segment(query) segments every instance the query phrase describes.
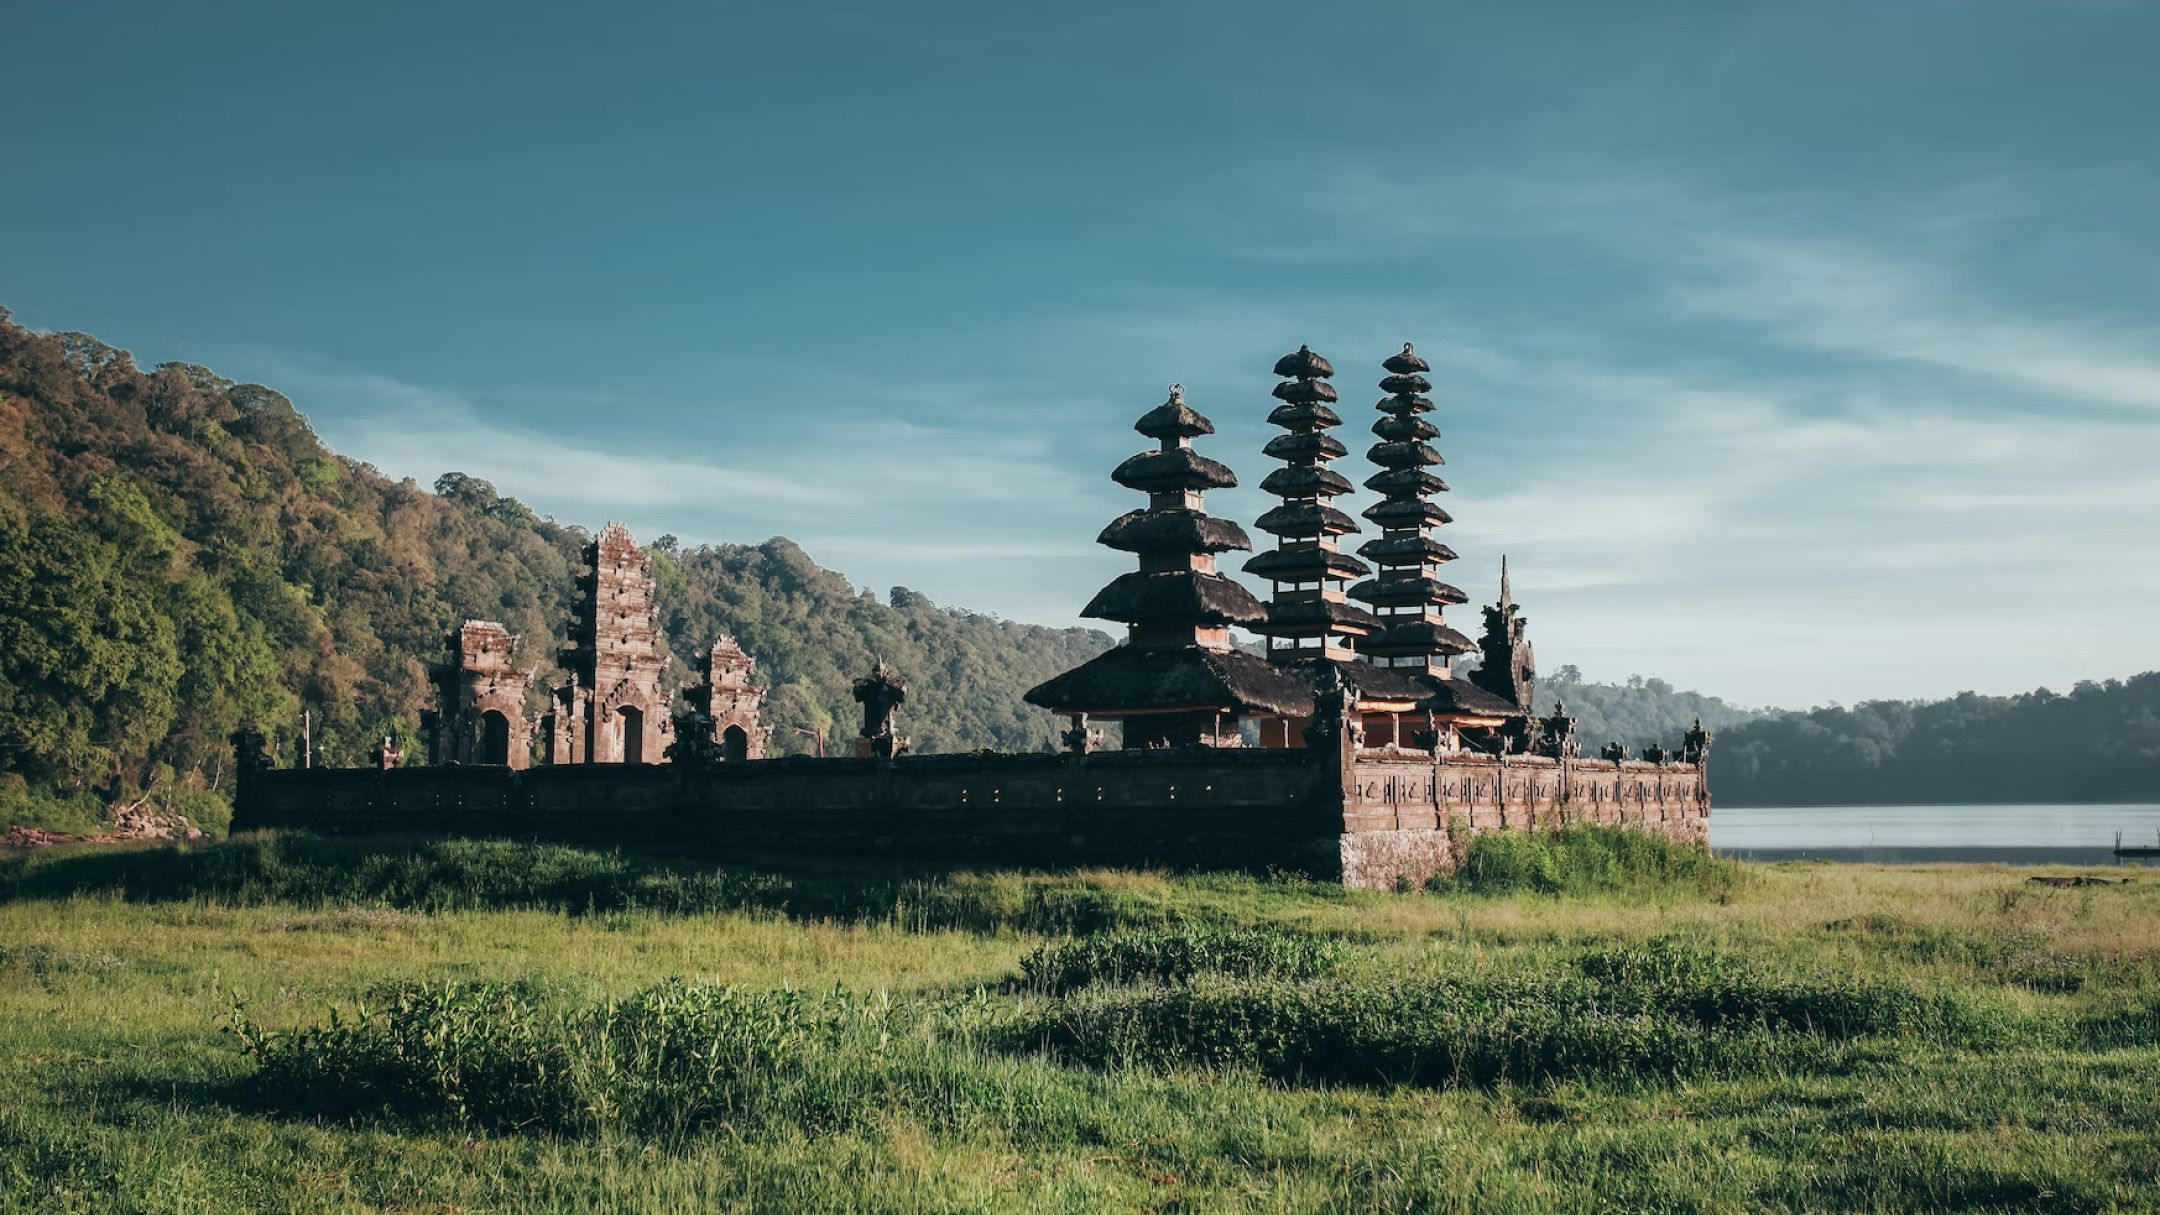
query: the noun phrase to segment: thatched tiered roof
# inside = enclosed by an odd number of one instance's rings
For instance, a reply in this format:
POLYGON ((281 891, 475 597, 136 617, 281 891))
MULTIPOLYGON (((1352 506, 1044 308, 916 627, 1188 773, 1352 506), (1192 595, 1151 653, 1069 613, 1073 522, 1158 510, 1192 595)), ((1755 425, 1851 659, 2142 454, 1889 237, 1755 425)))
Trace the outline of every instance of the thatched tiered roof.
POLYGON ((1440 431, 1420 415, 1431 412, 1429 365, 1407 343, 1401 353, 1384 361, 1381 388, 1389 394, 1375 405, 1382 416, 1371 428, 1378 440, 1366 453, 1382 469, 1363 483, 1386 498, 1363 514, 1384 529, 1383 535, 1362 545, 1357 552, 1380 568, 1376 576, 1352 587, 1350 595, 1379 609, 1386 628, 1361 647, 1364 654, 1391 669, 1413 668, 1444 678, 1449 658, 1472 648, 1468 639, 1442 622, 1442 607, 1467 602, 1465 593, 1439 579, 1439 566, 1456 558, 1452 549, 1433 538, 1430 530, 1450 521, 1446 512, 1425 500, 1449 487, 1429 470, 1445 461, 1429 443, 1440 431))
POLYGON ((1263 453, 1286 463, 1263 478, 1260 488, 1285 500, 1262 516, 1257 526, 1278 537, 1278 548, 1246 561, 1244 571, 1274 583, 1267 622, 1255 629, 1269 636, 1271 660, 1299 655, 1298 644, 1317 639, 1324 654, 1347 659, 1349 640, 1376 632, 1380 622, 1369 612, 1342 601, 1342 583, 1370 572, 1369 566, 1337 548, 1336 537, 1355 532, 1358 526, 1329 500, 1352 491, 1350 480, 1326 466, 1349 453, 1346 445, 1326 432, 1342 421, 1330 406, 1338 397, 1327 379, 1333 375, 1332 364, 1306 346, 1276 361, 1274 374, 1288 378, 1271 391, 1279 403, 1268 419, 1288 432, 1267 442, 1263 453))
POLYGON ((1084 712, 1098 717, 1121 718, 1137 712, 1218 712, 1232 718, 1247 715, 1306 717, 1314 710, 1311 687, 1295 675, 1238 650, 1162 649, 1120 646, 1029 691, 1027 702, 1064 713, 1084 712))
POLYGON ((1123 461, 1111 475, 1117 483, 1149 494, 1149 505, 1114 519, 1098 537, 1104 546, 1137 554, 1141 568, 1114 579, 1087 604, 1082 615, 1130 625, 1124 644, 1027 692, 1027 702, 1060 712, 1118 720, 1144 718, 1146 729, 1127 728, 1127 745, 1139 734, 1155 742, 1186 743, 1221 740, 1215 731, 1245 714, 1310 713, 1312 697, 1303 684, 1230 647, 1228 627, 1261 623, 1266 611, 1250 592, 1215 569, 1216 553, 1250 549, 1249 538, 1237 524, 1206 515, 1199 504, 1202 491, 1236 485, 1230 469, 1191 450, 1191 440, 1215 428, 1184 401, 1182 389, 1173 386, 1169 400, 1142 416, 1134 428, 1160 445, 1123 461))

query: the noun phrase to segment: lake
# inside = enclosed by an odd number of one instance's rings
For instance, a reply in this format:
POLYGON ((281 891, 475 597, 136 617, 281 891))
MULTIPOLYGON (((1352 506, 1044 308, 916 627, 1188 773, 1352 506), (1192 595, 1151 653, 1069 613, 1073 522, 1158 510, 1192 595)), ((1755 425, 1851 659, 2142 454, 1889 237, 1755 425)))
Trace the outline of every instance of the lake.
POLYGON ((2160 804, 2113 805, 1964 805, 1731 808, 1712 805, 1709 842, 1720 853, 1753 860, 1813 859, 1873 863, 1913 863, 1931 861, 1988 861, 2027 864, 2115 864, 2113 850, 2118 831, 2125 846, 2153 846, 2160 841, 2160 804))

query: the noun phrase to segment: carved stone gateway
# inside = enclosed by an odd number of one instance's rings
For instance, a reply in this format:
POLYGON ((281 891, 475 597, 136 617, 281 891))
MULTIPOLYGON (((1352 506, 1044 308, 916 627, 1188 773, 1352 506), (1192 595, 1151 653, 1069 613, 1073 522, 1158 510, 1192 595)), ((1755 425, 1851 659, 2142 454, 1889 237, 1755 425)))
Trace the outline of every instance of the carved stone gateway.
POLYGON ((560 658, 573 679, 553 692, 546 736, 550 764, 628 763, 643 764, 664 762, 672 735, 671 695, 661 688, 666 659, 661 647, 650 559, 620 522, 611 522, 585 550, 589 568, 578 583, 584 594, 573 615, 560 658))
MULTIPOLYGON (((764 690, 753 682, 756 662, 732 637, 723 636, 707 650, 700 681, 684 690, 695 712, 684 721, 694 720, 712 744, 711 758, 721 762, 742 762, 764 757, 771 730, 759 722, 764 690)), ((684 727, 676 728, 679 737, 684 727)))
POLYGON ((442 764, 500 766, 521 770, 530 763, 532 726, 524 705, 532 674, 516 666, 515 655, 520 639, 494 621, 469 620, 448 638, 446 660, 432 669, 438 703, 433 711, 422 715, 432 762, 442 764))

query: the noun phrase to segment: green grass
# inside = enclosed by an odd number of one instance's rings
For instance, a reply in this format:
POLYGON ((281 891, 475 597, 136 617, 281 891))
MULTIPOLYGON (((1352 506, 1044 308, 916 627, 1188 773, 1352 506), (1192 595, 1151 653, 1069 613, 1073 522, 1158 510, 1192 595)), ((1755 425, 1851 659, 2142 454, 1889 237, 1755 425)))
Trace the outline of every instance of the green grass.
POLYGON ((943 873, 854 865, 759 868, 509 843, 252 838, 192 847, 59 851, 0 858, 0 1211, 585 1212, 623 1211, 2107 1210, 2160 1209, 2160 883, 2052 890, 2003 867, 1730 866, 1593 838, 1553 841, 1547 881, 1475 877, 1415 895, 1351 892, 1289 879, 1126 872, 943 873))

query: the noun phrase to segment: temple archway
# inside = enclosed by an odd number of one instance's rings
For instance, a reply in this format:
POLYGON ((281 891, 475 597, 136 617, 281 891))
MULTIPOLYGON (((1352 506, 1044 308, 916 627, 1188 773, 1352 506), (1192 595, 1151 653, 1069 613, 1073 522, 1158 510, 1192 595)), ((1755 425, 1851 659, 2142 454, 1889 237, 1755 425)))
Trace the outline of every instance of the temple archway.
POLYGON ((507 715, 497 710, 487 710, 481 716, 480 746, 476 761, 480 765, 505 766, 509 763, 510 725, 507 715))
POLYGON ((621 762, 628 764, 641 764, 645 762, 644 751, 644 712, 633 706, 625 706, 617 710, 621 733, 619 751, 621 762))
POLYGON ((723 732, 721 738, 721 757, 724 762, 737 763, 746 761, 748 757, 749 739, 745 730, 740 725, 730 724, 723 732))

